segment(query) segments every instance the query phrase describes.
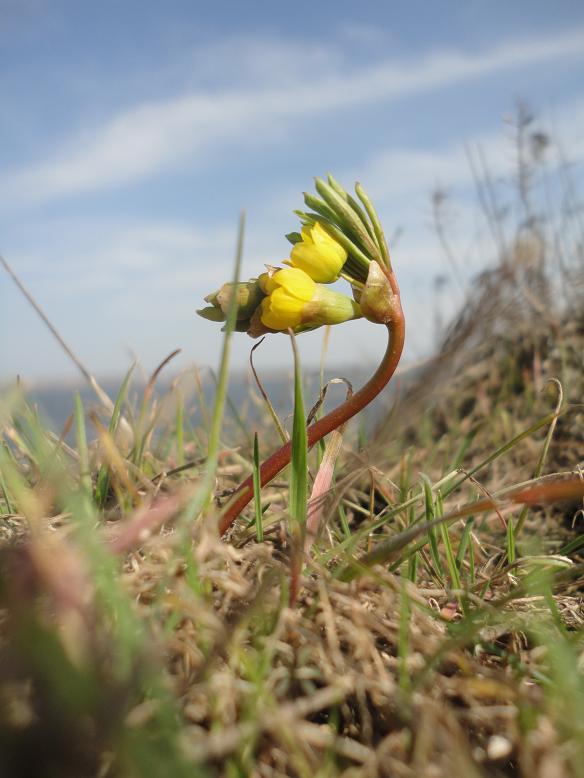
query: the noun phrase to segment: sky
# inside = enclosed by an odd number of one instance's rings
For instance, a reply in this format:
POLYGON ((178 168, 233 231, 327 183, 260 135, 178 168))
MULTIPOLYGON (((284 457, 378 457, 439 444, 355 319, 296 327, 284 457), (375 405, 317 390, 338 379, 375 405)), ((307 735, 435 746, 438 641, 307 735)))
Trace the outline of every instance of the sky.
MULTIPOLYGON (((148 373, 173 349, 183 349, 174 367, 217 366, 222 340, 219 327, 194 315, 204 296, 231 277, 239 212, 247 214, 243 275, 248 278, 285 259, 290 248, 283 235, 299 227, 293 209, 302 207, 302 192, 313 188, 313 178, 331 172, 348 188, 358 179, 373 198, 390 241, 408 324, 405 361, 414 361, 429 353, 436 339, 436 316, 446 321, 463 301, 461 288, 495 259, 480 212, 468 155, 481 153, 494 180, 511 185, 515 169, 512 118, 520 100, 536 115, 536 126, 560 140, 576 180, 584 178, 584 3, 577 1, 506 0, 316 2, 155 0, 0 0, 0 251, 82 361, 99 377, 118 377, 137 359, 148 373), (447 232, 458 261, 456 275, 445 258, 432 223, 431 194, 438 188, 448 193, 447 232), (436 296, 436 277, 444 277, 446 293, 436 296)), ((74 378, 77 370, 0 267, 0 380, 48 381, 74 378)), ((353 321, 332 329, 328 364, 375 363, 384 349, 384 328, 353 321)), ((290 367, 291 351, 284 336, 274 335, 263 344, 256 359, 262 368, 290 367)), ((299 338, 303 364, 319 363, 322 331, 299 338)), ((244 333, 234 339, 233 367, 245 367, 252 342, 244 333)))

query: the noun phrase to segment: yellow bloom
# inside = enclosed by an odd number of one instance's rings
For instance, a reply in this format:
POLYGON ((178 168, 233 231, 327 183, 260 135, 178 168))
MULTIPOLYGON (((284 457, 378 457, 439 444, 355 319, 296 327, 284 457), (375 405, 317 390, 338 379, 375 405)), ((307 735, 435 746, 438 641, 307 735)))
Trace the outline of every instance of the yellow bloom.
POLYGON ((248 332, 253 338, 270 331, 286 331, 290 328, 298 332, 314 328, 326 324, 338 324, 361 316, 360 305, 345 295, 335 292, 320 284, 315 283, 303 270, 293 267, 282 269, 271 269, 269 273, 262 274, 259 279, 260 287, 266 295, 252 318, 248 332))
POLYGON ((272 274, 261 274, 260 279, 260 285, 263 291, 268 295, 261 303, 261 321, 265 326, 278 331, 294 328, 301 323, 303 310, 314 297, 316 290, 316 284, 304 271, 297 268, 292 267, 280 270, 272 274))
POLYGON ((337 280, 339 273, 347 258, 347 252, 318 222, 311 227, 305 226, 302 230, 302 240, 295 244, 291 252, 289 264, 295 268, 301 269, 315 281, 322 283, 330 283, 337 280))

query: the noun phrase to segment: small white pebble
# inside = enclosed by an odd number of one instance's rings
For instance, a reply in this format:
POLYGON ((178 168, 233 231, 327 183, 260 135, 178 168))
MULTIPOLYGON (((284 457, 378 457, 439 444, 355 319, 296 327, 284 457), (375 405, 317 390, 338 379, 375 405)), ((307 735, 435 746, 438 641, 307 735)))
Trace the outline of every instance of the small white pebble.
POLYGON ((505 737, 498 735, 494 735, 489 740, 487 746, 487 755, 489 760, 495 761, 503 759, 509 756, 512 751, 512 743, 505 737))

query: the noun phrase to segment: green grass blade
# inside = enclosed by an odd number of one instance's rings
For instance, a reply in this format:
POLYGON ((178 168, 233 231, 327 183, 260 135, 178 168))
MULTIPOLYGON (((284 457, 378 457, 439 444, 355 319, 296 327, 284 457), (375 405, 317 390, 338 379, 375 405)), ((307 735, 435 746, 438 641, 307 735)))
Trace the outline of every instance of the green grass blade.
MULTIPOLYGON (((507 560, 509 564, 513 564, 516 560, 516 555, 515 532, 513 523, 510 519, 507 523, 506 538, 506 550, 507 560)), ((527 515, 529 508, 525 505, 522 509, 520 518, 527 515)))
POLYGON ((184 452, 184 399, 181 391, 177 389, 176 425, 176 433, 175 438, 176 446, 177 464, 179 467, 184 465, 185 461, 184 452))
MULTIPOLYGON (((132 365, 126 374, 117 395, 108 428, 110 435, 114 436, 119 426, 123 404, 125 401, 131 377, 133 373, 135 365, 132 365)), ((95 491, 95 500, 98 507, 103 508, 108 495, 110 481, 108 469, 105 465, 101 465, 97 477, 95 491)))
POLYGON ((308 447, 307 442, 307 429, 303 393, 300 361, 295 337, 293 332, 289 329, 294 359, 294 406, 292 440, 292 448, 289 493, 289 511, 290 521, 289 532, 292 538, 291 568, 289 602, 290 608, 295 605, 299 592, 303 553, 306 530, 308 489, 307 468, 308 447))
POLYGON ((584 534, 580 534, 575 538, 571 541, 563 546, 558 552, 560 555, 567 556, 582 547, 584 547, 584 534))
MULTIPOLYGON (((203 508, 207 505, 213 491, 220 447, 220 441, 224 409, 227 393, 229 366, 233 333, 235 329, 237 314, 237 296, 232 294, 228 311, 222 350, 208 444, 206 463, 202 480, 199 489, 187 505, 182 515, 183 526, 187 532, 189 525, 200 513, 203 508)), ((242 211, 239 223, 235 261, 232 282, 238 284, 242 260, 245 230, 245 213, 242 211)))
POLYGON ((350 539, 352 534, 345 509, 343 504, 341 500, 338 506, 338 513, 341 526, 343 534, 346 539, 350 539))
MULTIPOLYGON (((436 531, 436 527, 429 527, 428 532, 428 537, 431 556, 435 567, 435 571, 442 582, 445 577, 439 551, 436 531)), ((435 518, 434 499, 431 482, 426 476, 422 475, 422 480, 424 499, 425 520, 428 524, 435 518)))
POLYGON ((292 440, 292 451, 290 481, 290 516, 299 540, 302 541, 306 520, 308 491, 307 472, 307 434, 302 384, 302 376, 299 356, 294 334, 290 332, 294 358, 294 410, 292 440))
POLYGON ((468 548, 472 551, 472 537, 471 535, 474 524, 474 517, 472 516, 466 521, 459 543, 456 558, 456 563, 459 573, 462 569, 463 562, 468 548))
POLYGON ((85 414, 80 395, 77 391, 75 398, 74 412, 76 428, 76 440, 79 459, 79 467, 81 491, 91 500, 92 490, 90 465, 85 422, 85 414))
MULTIPOLYGON (((461 588, 460 576, 452 546, 448 525, 443 523, 439 527, 446 555, 446 559, 450 576, 452 588, 457 589, 461 588)), ((443 501, 439 492, 436 501, 437 515, 440 516, 444 515, 443 501)))

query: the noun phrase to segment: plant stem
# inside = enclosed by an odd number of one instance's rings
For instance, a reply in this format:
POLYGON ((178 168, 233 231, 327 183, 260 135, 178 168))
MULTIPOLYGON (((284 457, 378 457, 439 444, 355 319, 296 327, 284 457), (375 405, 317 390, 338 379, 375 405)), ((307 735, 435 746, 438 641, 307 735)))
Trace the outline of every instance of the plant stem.
MULTIPOLYGON (((311 425, 307 431, 309 449, 325 436, 342 425, 366 407, 385 387, 395 372, 402 353, 405 337, 405 321, 399 298, 399 290, 395 276, 392 271, 383 267, 395 296, 394 318, 388 325, 388 345, 382 361, 374 375, 362 388, 343 403, 328 414, 311 425)), ((253 476, 250 476, 240 485, 219 521, 219 534, 224 534, 253 496, 253 476)), ((267 485, 291 460, 292 444, 289 440, 260 466, 260 480, 261 486, 267 485)))

